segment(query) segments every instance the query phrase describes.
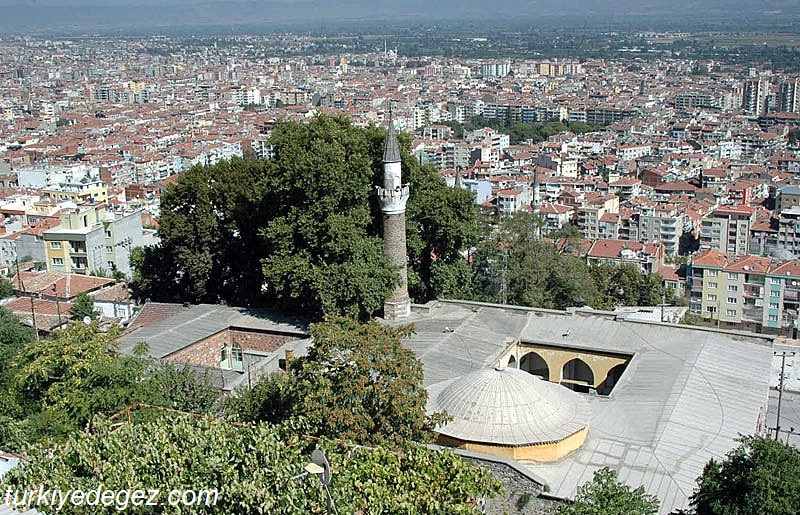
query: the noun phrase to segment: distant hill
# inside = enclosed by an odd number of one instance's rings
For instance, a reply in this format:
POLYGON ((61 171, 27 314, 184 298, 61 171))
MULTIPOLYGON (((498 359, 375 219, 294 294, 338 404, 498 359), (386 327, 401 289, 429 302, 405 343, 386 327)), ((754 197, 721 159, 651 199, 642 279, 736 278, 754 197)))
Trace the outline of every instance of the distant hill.
POLYGON ((287 26, 321 28, 336 25, 379 23, 404 24, 429 24, 444 21, 473 21, 498 26, 528 20, 535 23, 546 19, 616 21, 646 19, 650 24, 654 20, 691 19, 697 21, 752 20, 762 26, 771 18, 784 23, 791 17, 800 16, 800 3, 795 0, 763 0, 759 2, 736 0, 709 0, 701 2, 682 0, 667 2, 660 0, 545 0, 541 1, 501 0, 490 2, 479 0, 444 1, 440 0, 406 0, 402 2, 383 0, 222 0, 199 2, 187 0, 142 0, 135 2, 116 0, 35 0, 27 2, 0 0, 0 33, 80 32, 160 32, 210 29, 224 31, 258 27, 273 29, 287 26))

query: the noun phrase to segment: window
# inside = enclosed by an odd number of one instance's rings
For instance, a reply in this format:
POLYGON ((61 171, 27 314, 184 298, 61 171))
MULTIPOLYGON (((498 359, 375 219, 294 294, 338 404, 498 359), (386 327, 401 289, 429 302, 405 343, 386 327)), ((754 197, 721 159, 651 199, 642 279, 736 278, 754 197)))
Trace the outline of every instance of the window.
POLYGON ((50 248, 54 250, 59 250, 63 247, 62 246, 61 242, 57 241, 53 241, 51 242, 50 243, 50 248))
POLYGON ((738 286, 736 285, 728 285, 727 287, 727 291, 730 292, 737 292, 738 290, 738 286))
POLYGON ((768 319, 770 320, 768 321, 777 322, 778 320, 778 315, 769 315, 768 319))
POLYGON ((709 277, 717 277, 718 275, 718 271, 716 270, 708 270, 707 272, 709 277))
POLYGON ((774 290, 770 292, 770 296, 773 297, 780 297, 780 291, 778 290, 774 290))
POLYGON ((770 278, 770 283, 773 284, 781 284, 781 279, 777 278, 770 278))
POLYGON ((111 246, 106 246, 106 252, 110 254, 113 253, 113 247, 111 246))
POLYGON ((718 283, 716 282, 709 282, 708 285, 708 287, 712 289, 716 289, 718 287, 718 283))
POLYGON ((726 315, 729 316, 733 317, 736 316, 736 310, 734 309, 727 309, 726 311, 726 315))
POLYGON ((110 238, 112 237, 112 233, 111 230, 106 230, 105 235, 106 233, 106 238, 110 238))
POLYGON ((52 265, 57 266, 62 266, 64 263, 63 258, 52 258, 52 265))
POLYGON ((707 296, 707 300, 710 301, 715 301, 717 300, 717 296, 714 294, 708 294, 707 296))
POLYGON ((225 369, 229 368, 228 359, 228 353, 227 349, 224 345, 221 349, 220 354, 220 368, 225 369))
POLYGON ((769 304, 769 308, 772 309, 779 309, 779 303, 776 302, 772 302, 769 304))
POLYGON ((731 280, 738 280, 738 273, 734 273, 730 272, 727 275, 728 279, 731 280))
POLYGON ((241 346, 237 343, 233 343, 231 347, 231 369, 238 371, 243 371, 243 354, 241 346))
POLYGON ((727 299, 727 303, 730 304, 736 304, 737 302, 737 298, 733 297, 728 297, 727 299))

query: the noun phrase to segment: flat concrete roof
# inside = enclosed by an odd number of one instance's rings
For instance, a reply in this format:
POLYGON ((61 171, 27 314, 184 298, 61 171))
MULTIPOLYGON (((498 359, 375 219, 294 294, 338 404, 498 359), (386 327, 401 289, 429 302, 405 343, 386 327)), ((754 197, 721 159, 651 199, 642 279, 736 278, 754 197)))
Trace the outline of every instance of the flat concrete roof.
POLYGON ((437 301, 415 311, 404 323, 415 323, 417 332, 404 342, 424 362, 424 383, 426 387, 496 364, 499 357, 516 341, 630 354, 633 358, 609 397, 585 394, 592 411, 588 437, 582 448, 556 463, 524 465, 548 484, 551 496, 573 498, 578 486, 592 479, 594 470, 607 466, 618 471, 620 480, 634 487, 641 485, 660 500, 662 515, 686 506, 705 464, 712 458, 720 459, 737 444, 736 439, 743 434, 753 434, 762 428, 768 400, 772 349, 771 336, 693 328, 685 326, 627 320, 612 313, 582 310, 572 313, 456 301, 437 301))

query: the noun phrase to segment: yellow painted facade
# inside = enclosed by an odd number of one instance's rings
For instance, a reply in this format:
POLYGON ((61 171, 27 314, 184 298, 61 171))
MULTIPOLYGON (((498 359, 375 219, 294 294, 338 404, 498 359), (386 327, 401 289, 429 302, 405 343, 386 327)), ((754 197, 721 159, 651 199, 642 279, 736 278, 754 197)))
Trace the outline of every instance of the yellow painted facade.
POLYGON ((558 442, 551 442, 533 445, 517 446, 507 446, 473 442, 466 441, 438 434, 436 440, 439 445, 464 449, 470 451, 488 454, 521 461, 550 462, 559 460, 581 447, 585 441, 589 428, 587 426, 558 442))
POLYGON ((523 342, 511 346, 504 356, 500 360, 502 366, 517 368, 524 357, 531 352, 539 355, 547 365, 549 374, 545 379, 555 383, 567 383, 584 384, 596 388, 605 383, 610 371, 615 367, 628 364, 631 356, 588 350, 523 342), (564 365, 575 359, 580 359, 592 370, 593 380, 590 385, 585 382, 565 380, 563 376, 564 365))

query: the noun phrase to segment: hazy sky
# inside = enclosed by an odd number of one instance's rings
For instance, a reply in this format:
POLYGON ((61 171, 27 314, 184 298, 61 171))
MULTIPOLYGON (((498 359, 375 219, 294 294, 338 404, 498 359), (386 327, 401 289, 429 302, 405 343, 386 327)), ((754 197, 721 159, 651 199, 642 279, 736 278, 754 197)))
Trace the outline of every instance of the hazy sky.
POLYGON ((285 23, 322 25, 338 22, 367 22, 371 21, 429 23, 444 20, 471 20, 499 25, 505 20, 513 21, 551 17, 569 17, 606 20, 618 17, 640 17, 658 21, 659 17, 690 19, 694 17, 712 20, 734 17, 760 19, 772 17, 785 23, 788 16, 800 15, 800 1, 792 0, 534 0, 257 0, 0 0, 0 33, 20 33, 47 30, 63 30, 148 29, 156 32, 165 28, 183 26, 232 26, 252 24, 271 25, 285 23))

